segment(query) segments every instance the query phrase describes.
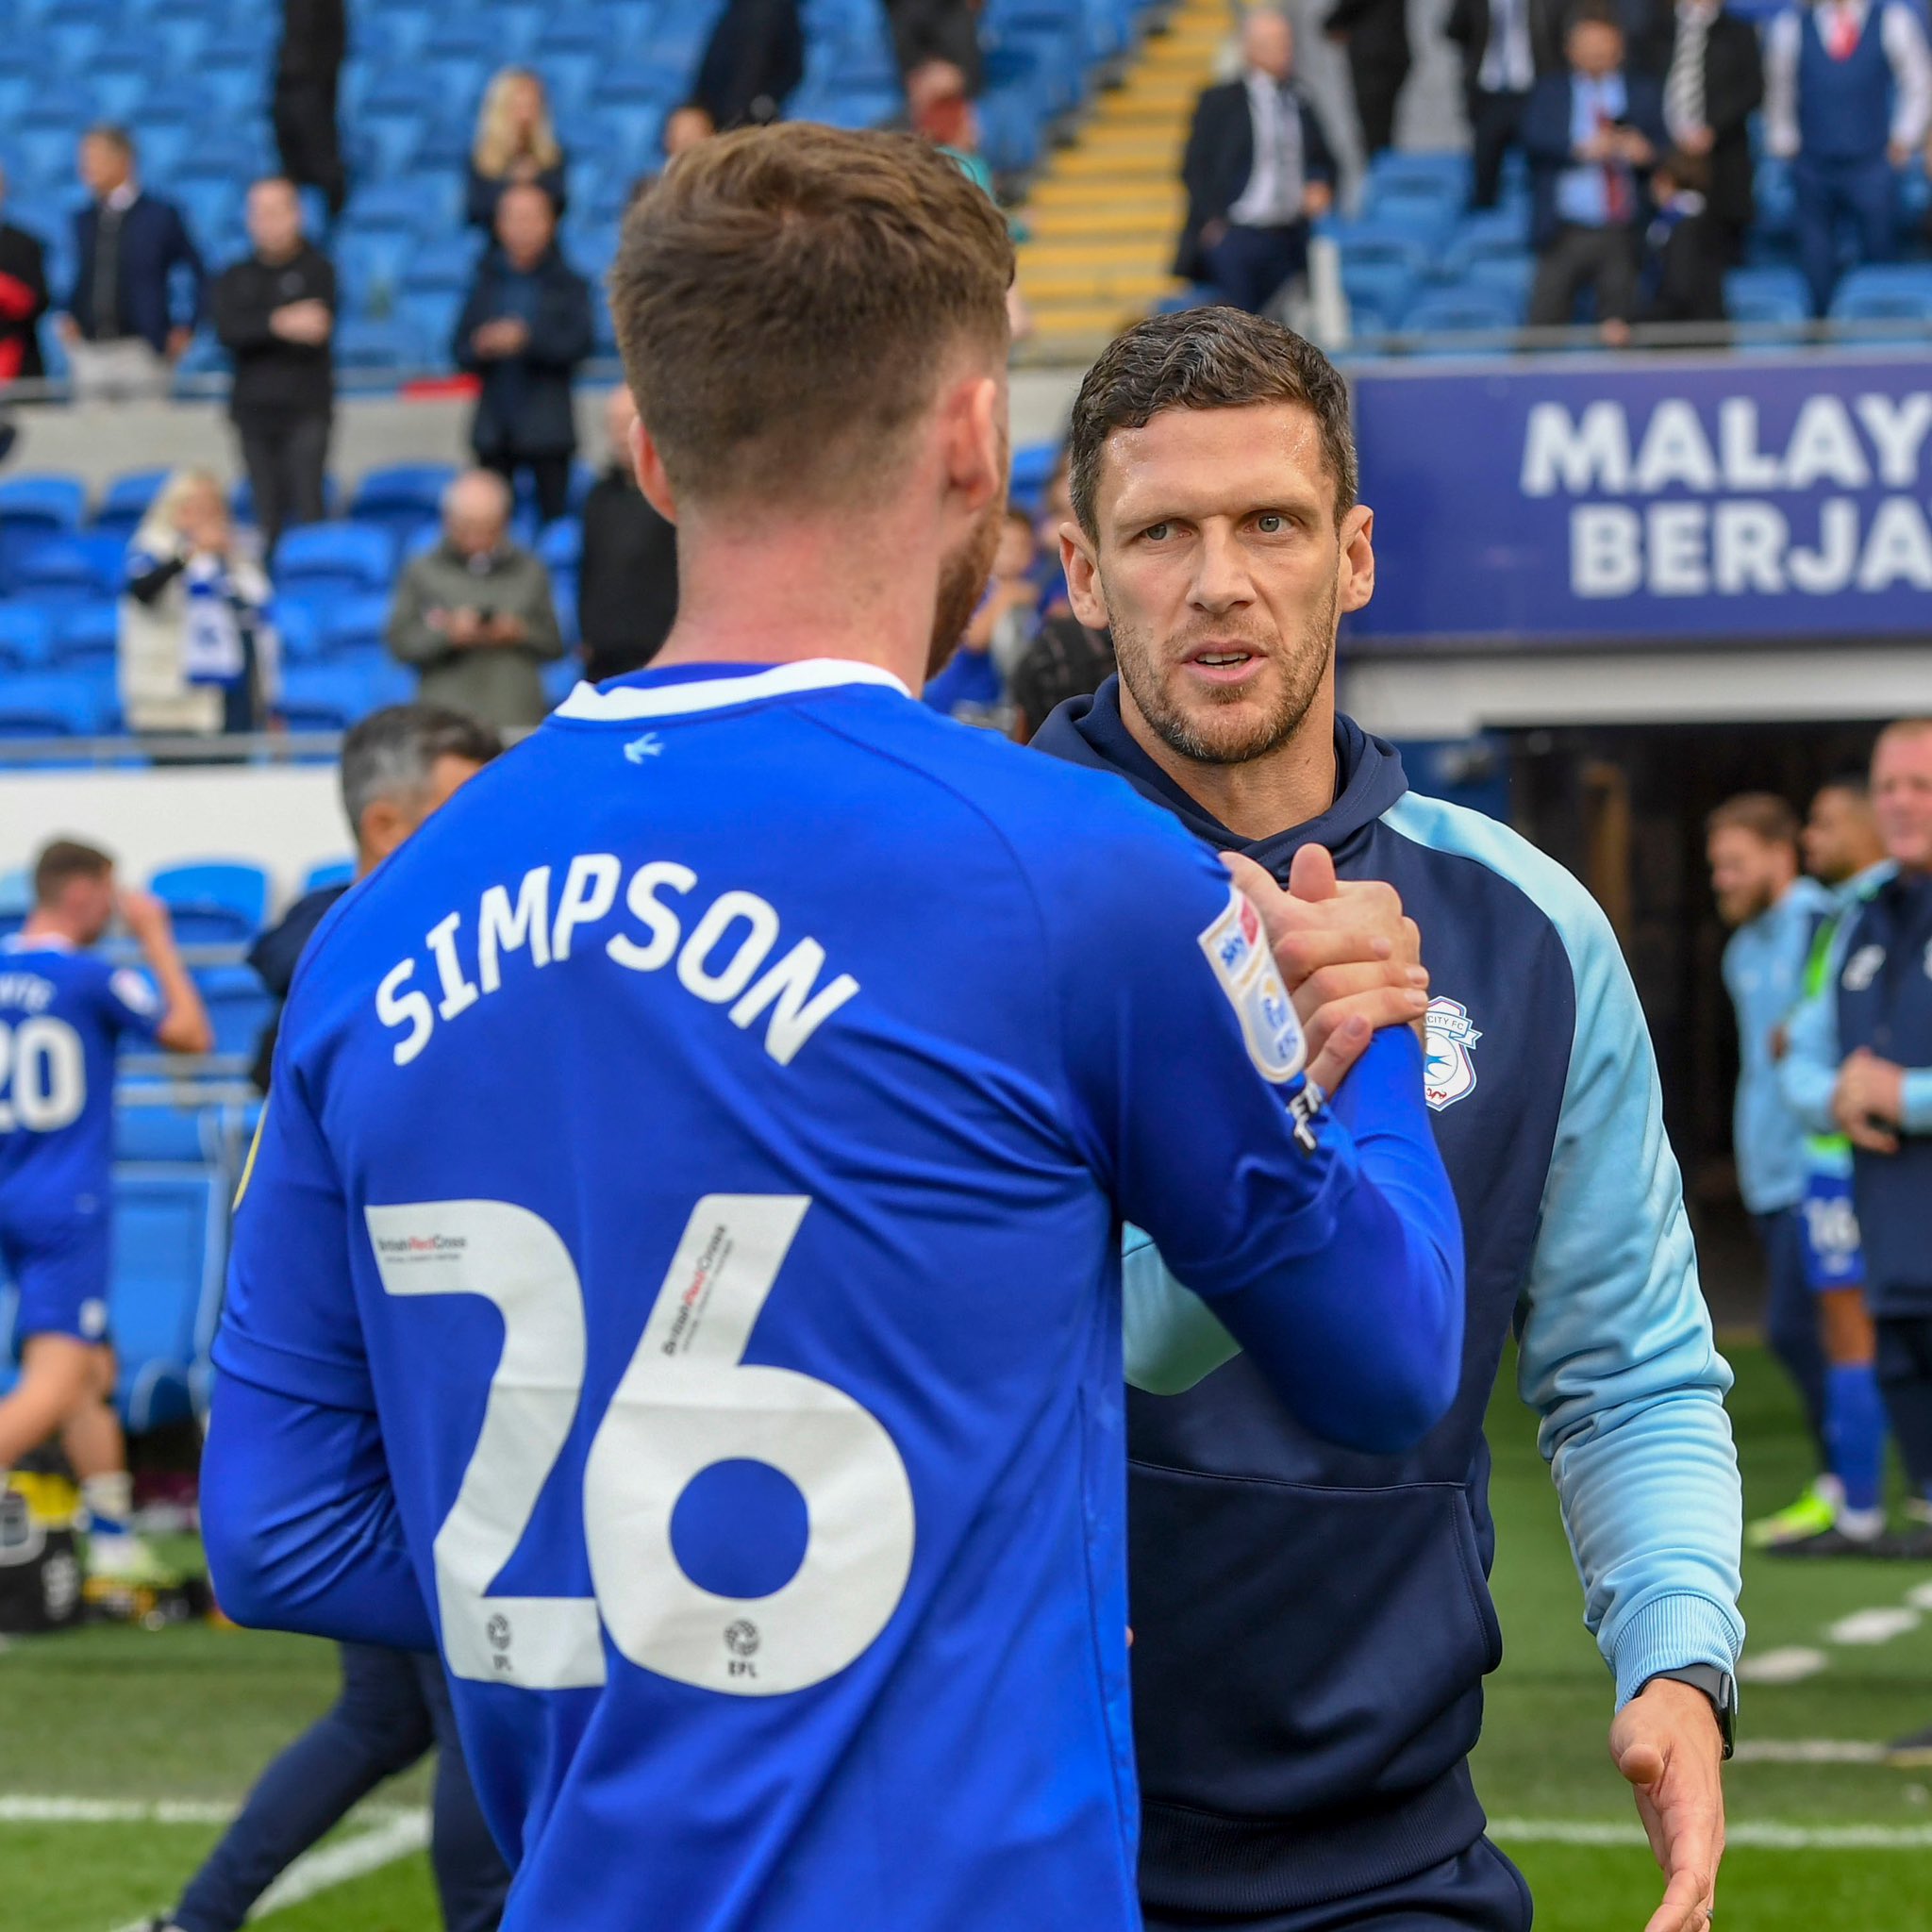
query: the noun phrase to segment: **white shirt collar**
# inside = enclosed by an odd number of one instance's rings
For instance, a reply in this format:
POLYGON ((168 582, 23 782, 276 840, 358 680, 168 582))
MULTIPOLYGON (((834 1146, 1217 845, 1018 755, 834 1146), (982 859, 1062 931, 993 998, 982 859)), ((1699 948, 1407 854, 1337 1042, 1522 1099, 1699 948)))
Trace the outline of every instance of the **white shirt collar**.
POLYGON ((125 212, 140 197, 141 190, 137 181, 130 177, 105 198, 105 205, 118 212, 125 212))
POLYGON ((42 933, 30 937, 22 932, 10 936, 0 943, 0 951, 11 953, 33 952, 50 952, 73 955, 77 949, 74 942, 63 935, 52 933, 42 933))
POLYGON ((784 664, 762 671, 645 686, 625 685, 607 691, 580 682, 553 715, 585 722, 616 722, 711 711, 775 697, 852 685, 885 686, 910 699, 910 690, 896 676, 883 668, 853 660, 820 658, 784 664))

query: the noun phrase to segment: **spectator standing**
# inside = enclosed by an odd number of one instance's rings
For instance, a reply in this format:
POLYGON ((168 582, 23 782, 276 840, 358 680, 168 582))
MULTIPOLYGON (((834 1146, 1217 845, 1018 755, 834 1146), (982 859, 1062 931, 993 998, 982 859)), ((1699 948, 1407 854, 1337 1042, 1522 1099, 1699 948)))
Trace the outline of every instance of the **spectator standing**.
POLYGON ((1412 63, 1407 25, 1407 0, 1338 0, 1323 20, 1324 34, 1345 48, 1365 157, 1371 158, 1393 145, 1395 113, 1400 92, 1412 63))
MULTIPOLYGON (((1866 1300, 1876 1327, 1876 1376, 1913 1492, 1912 1528, 1878 1545, 1886 1553, 1921 1558, 1932 1554, 1932 979, 1919 968, 1932 943, 1932 720, 1908 720, 1881 733, 1873 758, 1870 796, 1890 865, 1873 875, 1839 924, 1819 994, 1804 1006, 1793 1024, 1783 1073, 1785 1092, 1810 1130, 1842 1133, 1852 1144, 1854 1195, 1863 1251, 1866 1300)), ((1922 1756, 1932 1749, 1932 1732, 1901 1742, 1922 1756)))
POLYGON ((472 424, 472 444, 480 464, 512 479, 519 470, 530 470, 541 516, 548 524, 566 513, 572 459, 576 444, 571 384, 575 371, 592 353, 593 330, 589 284, 567 264, 556 242, 556 211, 545 190, 533 182, 509 186, 500 196, 496 217, 497 243, 482 260, 455 333, 454 358, 459 367, 481 377, 481 391, 472 424))
POLYGON ((299 186, 312 186, 323 193, 332 221, 342 210, 348 187, 341 154, 337 92, 347 42, 345 0, 283 0, 283 31, 277 52, 271 111, 283 174, 299 186))
POLYGON ((1572 322, 1578 295, 1593 291, 1598 321, 1611 337, 1626 328, 1635 309, 1643 217, 1643 177, 1666 143, 1660 86, 1653 79, 1624 70, 1624 34, 1606 0, 1586 0, 1573 17, 1565 41, 1570 72, 1539 80, 1524 115, 1524 142, 1531 162, 1533 189, 1531 244, 1540 258, 1530 298, 1529 320, 1532 326, 1562 326, 1572 322))
POLYGON ((931 708, 972 724, 1004 724, 1007 715, 1007 670, 1023 656, 1036 630, 1041 589, 1032 573, 1036 544, 1031 522, 1024 510, 1009 507, 1002 524, 991 574, 965 634, 950 659, 924 686, 923 699, 931 708))
POLYGON ((144 192, 137 179, 135 144, 124 128, 104 124, 88 130, 79 145, 79 174, 92 199, 75 218, 76 274, 59 327, 68 351, 75 401, 158 397, 167 393, 173 364, 188 347, 200 316, 204 267, 179 212, 172 204, 144 192), (186 314, 177 313, 172 279, 178 269, 190 284, 186 314))
POLYGON ((135 732, 197 736, 259 731, 269 725, 279 692, 279 645, 267 613, 272 590, 264 572, 238 547, 221 484, 205 470, 175 471, 158 493, 129 546, 119 625, 119 687, 125 722, 135 732))
POLYGON ((1316 112, 1293 81, 1294 33, 1287 15, 1265 8, 1247 15, 1242 31, 1243 73, 1239 79, 1205 90, 1196 106, 1183 163, 1188 208, 1174 272, 1191 280, 1210 283, 1235 307, 1259 313, 1284 284, 1306 271, 1309 223, 1332 207, 1336 165, 1316 112))
POLYGON ((271 558, 282 529, 325 517, 324 481, 331 426, 334 387, 331 347, 338 296, 332 265, 303 233, 301 203, 291 181, 272 177, 253 184, 245 211, 253 253, 226 269, 212 285, 210 304, 216 334, 234 360, 230 408, 252 488, 265 554, 271 558))
POLYGON ((1462 49, 1466 106, 1471 125, 1473 153, 1472 206, 1479 210, 1493 208, 1498 200, 1504 160, 1510 148, 1520 146, 1523 116, 1536 79, 1561 70, 1561 31, 1554 0, 1454 0, 1446 28, 1447 38, 1462 49))
POLYGON ((530 185, 542 189, 549 198, 554 217, 560 218, 567 206, 566 159, 554 129, 546 91, 540 75, 526 69, 511 67, 501 70, 489 84, 481 108, 468 172, 467 218, 469 225, 493 234, 501 197, 508 187, 530 185))
POLYGON ((730 0, 718 20, 701 60, 692 97, 708 110, 716 129, 724 130, 746 125, 767 125, 781 118, 784 103, 804 79, 806 50, 798 0, 730 0))
POLYGON ((607 397, 606 421, 609 450, 608 464, 584 502, 578 581, 578 623, 586 677, 594 683, 643 668, 662 646, 676 615, 678 590, 675 529, 641 494, 631 452, 631 431, 638 415, 628 385, 619 382, 607 397))
POLYGON ((1719 324, 1725 319, 1724 273, 1731 257, 1728 236, 1708 211, 1707 192, 1711 173, 1708 158, 1673 150, 1653 173, 1651 190, 1656 211, 1645 232, 1640 276, 1638 319, 1648 324, 1719 324))
POLYGON ((1044 618, 1034 639, 1008 678, 1008 695, 1012 708, 1010 735, 1024 744, 1060 704, 1094 694, 1119 669, 1109 632, 1088 628, 1067 609, 1044 618))
POLYGON ((1741 258, 1742 242, 1754 214, 1753 158, 1748 124, 1764 100, 1764 76, 1757 32, 1751 23, 1726 10, 1720 0, 1678 0, 1642 42, 1632 47, 1632 65, 1662 79, 1665 127, 1671 142, 1681 154, 1707 162, 1710 176, 1705 192, 1707 215, 1723 228, 1729 261, 1741 258))
POLYGON ((1720 805, 1707 822, 1707 849, 1717 908, 1732 934, 1724 953, 1723 976, 1737 1015, 1740 1068, 1734 1110, 1733 1147, 1740 1192, 1757 1230, 1769 1272, 1764 1337, 1799 1393, 1821 1472, 1831 1466, 1825 1434, 1826 1372, 1813 1295, 1806 1272, 1801 1206, 1806 1191, 1805 1128, 1784 1092, 1779 1072, 1790 1024, 1803 998, 1805 972, 1816 928, 1836 910, 1830 891, 1799 873, 1799 824, 1786 801, 1768 793, 1745 793, 1720 805))
POLYGON ((1770 153, 1792 160, 1800 260, 1818 315, 1827 310, 1839 271, 1838 237, 1840 221, 1849 221, 1857 235, 1859 262, 1884 262, 1893 254, 1897 171, 1923 144, 1932 114, 1932 58, 1919 17, 1901 0, 1807 0, 1807 5, 1778 14, 1766 33, 1765 137, 1770 153))
POLYGON ((411 558, 399 579, 390 619, 389 642, 396 658, 420 671, 419 702, 456 710, 503 731, 534 727, 548 712, 540 666, 565 655, 547 573, 539 558, 508 538, 511 492, 499 474, 474 470, 456 478, 443 496, 443 539, 435 548, 411 558))
MULTIPOLYGON (((49 306, 43 244, 38 237, 0 219, 0 387, 14 380, 34 380, 43 375, 44 368, 36 325, 49 306)), ((4 206, 7 183, 4 171, 0 171, 0 206, 4 206)))
POLYGON ((983 81, 984 58, 979 38, 980 0, 885 0, 886 11, 902 75, 909 77, 921 65, 933 60, 950 61, 964 73, 970 94, 977 96, 983 81))

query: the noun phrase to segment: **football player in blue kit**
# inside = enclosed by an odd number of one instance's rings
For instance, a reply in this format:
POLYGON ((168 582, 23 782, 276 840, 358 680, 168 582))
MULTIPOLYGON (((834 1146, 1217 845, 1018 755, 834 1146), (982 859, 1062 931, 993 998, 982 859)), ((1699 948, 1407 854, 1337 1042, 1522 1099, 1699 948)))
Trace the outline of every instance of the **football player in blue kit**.
POLYGON ((150 893, 116 887, 112 858, 91 846, 60 840, 43 849, 34 870, 35 906, 21 932, 0 945, 0 1269, 18 1291, 15 1335, 23 1371, 15 1389, 0 1402, 0 1473, 58 1435, 79 1480, 92 1523, 89 1562, 96 1574, 139 1574, 146 1553, 126 1528, 131 1501, 123 1436, 111 1402, 116 1371, 108 1331, 114 1074, 123 1039, 189 1055, 209 1051, 212 1037, 202 1001, 179 957, 166 907, 150 893), (155 983, 91 954, 118 912, 143 953, 155 983))
POLYGON ((1134 1932, 1137 1804, 1126 1692, 1121 1223, 1144 1227, 1310 1427, 1367 1449, 1411 1443, 1442 1413, 1460 1360, 1460 1232, 1428 1128, 1409 971, 1384 936, 1336 953, 1385 967, 1384 1031, 1354 1015, 1311 1062, 1257 910, 1215 859, 1128 790, 935 716, 915 694, 966 625, 987 574, 1005 496, 1008 241, 999 213, 948 161, 908 138, 795 125, 726 136, 679 158, 626 220, 612 300, 641 420, 633 447, 645 492, 679 526, 680 614, 650 669, 575 693, 527 741, 477 776, 319 929, 291 991, 266 1116, 240 1205, 202 1500, 214 1579, 242 1621, 444 1653, 478 1794, 515 1870, 508 1932, 1134 1932))

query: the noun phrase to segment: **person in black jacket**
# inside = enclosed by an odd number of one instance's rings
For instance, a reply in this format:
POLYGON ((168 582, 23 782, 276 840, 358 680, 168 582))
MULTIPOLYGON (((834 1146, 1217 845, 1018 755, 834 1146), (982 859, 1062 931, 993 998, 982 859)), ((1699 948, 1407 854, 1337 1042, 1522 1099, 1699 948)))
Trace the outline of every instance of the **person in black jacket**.
POLYGON ((273 124, 284 174, 298 185, 314 186, 323 192, 332 218, 340 214, 346 199, 347 180, 341 155, 337 108, 338 84, 347 42, 344 0, 283 0, 283 35, 278 48, 271 108, 273 124))
POLYGON ((143 192, 137 177, 133 139, 120 126, 101 125, 88 130, 79 143, 79 173, 92 198, 75 217, 76 272, 59 325, 69 357, 75 399, 165 395, 174 363, 187 348, 199 320, 205 276, 202 261, 175 206, 143 192), (190 290, 188 313, 177 313, 172 283, 176 269, 185 271, 190 290))
POLYGON ((1323 20, 1324 34, 1345 47, 1365 154, 1371 158, 1392 145, 1397 99, 1412 61, 1407 26, 1407 0, 1338 0, 1323 20))
POLYGON ((953 63, 966 75, 969 93, 976 96, 983 81, 984 57, 978 33, 982 0, 885 0, 886 12, 902 77, 934 58, 953 63))
POLYGON ((1673 151, 1653 173, 1651 187, 1656 212, 1645 233, 1638 318, 1641 322, 1666 324, 1722 323, 1725 318, 1724 274, 1729 256, 1729 239, 1708 208, 1709 158, 1673 151))
POLYGON ((720 131, 746 125, 766 125, 780 118, 785 101, 805 77, 805 38, 797 0, 731 0, 718 20, 701 62, 692 98, 708 109, 720 131))
POLYGON ((549 195, 536 184, 516 184, 502 192, 496 216, 497 245, 486 255, 458 325, 453 354, 459 368, 481 376, 482 389, 472 425, 472 443, 479 463, 512 481, 520 468, 531 470, 541 514, 546 523, 565 514, 575 436, 571 387, 574 371, 591 354, 593 336, 590 287, 567 263, 556 243, 556 217, 549 195))
MULTIPOLYGON (((25 230, 0 221, 0 386, 15 380, 32 380, 42 376, 44 370, 36 325, 49 306, 42 241, 25 230)), ((0 170, 0 203, 4 203, 6 178, 0 170)))
POLYGON ((1721 0, 1679 0, 1654 19, 1646 34, 1633 44, 1631 65, 1663 82, 1665 125, 1674 146, 1686 156, 1708 160, 1707 215, 1723 231, 1730 261, 1741 259, 1743 239, 1754 216, 1753 166, 1749 122, 1763 101, 1764 76, 1758 35, 1753 24, 1725 10, 1721 0))
POLYGON ((1213 284, 1232 306, 1259 313, 1283 284, 1305 272, 1309 222, 1332 206, 1335 163, 1318 116, 1292 82, 1293 31, 1286 14, 1263 8, 1248 15, 1243 26, 1244 73, 1240 79, 1206 90, 1197 102, 1182 167, 1189 206, 1175 261, 1175 274, 1213 284))
POLYGON ((576 607, 586 677, 594 683, 643 668, 660 650, 676 616, 678 591, 675 529, 643 498, 630 454, 630 433, 638 415, 628 386, 619 383, 606 398, 609 461, 584 502, 576 607))
POLYGON ((333 405, 332 338, 337 299, 334 268, 303 233, 301 204, 291 181, 271 177, 253 185, 247 202, 247 226, 255 253, 225 270, 210 292, 215 330, 235 362, 229 407, 251 483, 265 550, 271 556, 282 530, 291 525, 320 521, 325 515, 324 485, 333 405))
POLYGON ((1479 209, 1493 208, 1498 200, 1503 161, 1509 148, 1521 145, 1521 124, 1535 81, 1562 68, 1562 25, 1557 0, 1454 0, 1445 28, 1446 38, 1462 49, 1466 106, 1472 130, 1473 168, 1471 206, 1479 209))

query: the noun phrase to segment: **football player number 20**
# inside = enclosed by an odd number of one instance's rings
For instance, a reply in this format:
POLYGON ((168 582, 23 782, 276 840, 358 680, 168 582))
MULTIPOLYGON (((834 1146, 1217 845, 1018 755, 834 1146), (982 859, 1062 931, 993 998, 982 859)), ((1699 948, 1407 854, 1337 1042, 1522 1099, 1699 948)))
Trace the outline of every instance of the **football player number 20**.
POLYGON ((67 1126, 77 1119, 85 1104, 85 1063, 79 1036, 67 1022, 38 1014, 11 1028, 0 1022, 0 1131, 49 1132, 67 1126))
POLYGON ((881 1424, 847 1393, 803 1374, 741 1358, 809 1203, 800 1196, 708 1195, 693 1210, 625 1372, 590 1445, 581 1493, 593 1598, 489 1595, 524 1537, 574 1424, 586 1374, 586 1315, 579 1275, 560 1235, 538 1215, 503 1201, 461 1201, 367 1208, 368 1225, 388 1293, 480 1295, 500 1312, 505 1337, 475 1451, 433 1548, 445 1654, 456 1675, 536 1689, 596 1686, 606 1678, 602 1631, 632 1664, 670 1678, 730 1694, 773 1695, 805 1689, 846 1668, 873 1643, 897 1607, 909 1574, 914 1541, 914 1503, 903 1458, 881 1424), (709 1465, 740 1458, 776 1468, 803 1493, 809 1527, 804 1558, 791 1577, 772 1594, 748 1600, 713 1593, 686 1575, 673 1548, 672 1517, 684 1490, 709 1465))

